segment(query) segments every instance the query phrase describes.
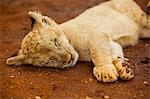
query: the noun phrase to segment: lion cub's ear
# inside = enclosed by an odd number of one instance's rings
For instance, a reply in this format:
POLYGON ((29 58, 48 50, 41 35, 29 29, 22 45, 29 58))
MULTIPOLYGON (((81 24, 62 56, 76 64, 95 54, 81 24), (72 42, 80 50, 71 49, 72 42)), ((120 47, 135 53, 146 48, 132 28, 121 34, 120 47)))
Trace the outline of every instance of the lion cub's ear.
POLYGON ((25 63, 25 56, 23 55, 18 55, 7 59, 6 62, 8 65, 20 65, 25 63))
POLYGON ((56 22, 47 16, 42 15, 40 12, 36 11, 29 11, 28 14, 30 16, 33 28, 34 26, 38 26, 42 28, 43 28, 51 26, 52 28, 52 26, 56 26, 58 24, 56 22))
POLYGON ((150 15, 150 1, 149 1, 145 10, 146 14, 149 15, 150 15))

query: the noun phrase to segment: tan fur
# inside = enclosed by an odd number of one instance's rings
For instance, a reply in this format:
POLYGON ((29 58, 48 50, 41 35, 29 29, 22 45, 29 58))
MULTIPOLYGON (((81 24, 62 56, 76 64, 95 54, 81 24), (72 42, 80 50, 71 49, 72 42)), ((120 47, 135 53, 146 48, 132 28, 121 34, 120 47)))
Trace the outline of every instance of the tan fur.
POLYGON ((90 61, 92 60, 95 66, 93 70, 93 73, 97 80, 105 82, 111 82, 116 81, 119 75, 121 79, 126 80, 132 79, 134 75, 132 70, 128 66, 129 64, 123 54, 122 47, 130 45, 135 45, 138 41, 139 37, 144 33, 140 32, 143 31, 147 34, 145 37, 149 37, 150 33, 149 32, 149 25, 150 23, 149 18, 134 1, 130 0, 113 0, 101 4, 87 10, 75 18, 59 25, 49 18, 40 14, 36 12, 30 12, 28 13, 30 17, 34 18, 36 22, 31 32, 24 38, 22 42, 20 50, 17 57, 9 58, 6 62, 10 65, 14 64, 18 65, 23 64, 32 64, 38 66, 56 67, 59 68, 69 67, 75 65, 78 59, 81 61, 90 61), (144 29, 147 29, 148 32, 145 32, 144 29))

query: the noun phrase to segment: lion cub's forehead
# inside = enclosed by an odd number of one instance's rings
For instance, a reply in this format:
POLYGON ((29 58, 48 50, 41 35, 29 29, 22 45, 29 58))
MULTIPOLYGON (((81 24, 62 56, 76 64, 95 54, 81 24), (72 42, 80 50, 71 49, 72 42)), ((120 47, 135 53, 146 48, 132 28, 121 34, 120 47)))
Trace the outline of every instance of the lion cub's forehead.
POLYGON ((60 37, 64 35, 62 31, 61 30, 61 29, 54 27, 56 28, 51 28, 41 31, 42 32, 49 35, 49 36, 54 37, 60 37))
POLYGON ((64 38, 64 33, 61 31, 62 30, 56 27, 48 27, 50 28, 45 28, 47 29, 43 28, 39 29, 39 28, 34 29, 26 35, 22 42, 22 44, 23 46, 27 44, 33 43, 44 42, 42 41, 46 42, 44 43, 54 41, 56 39, 63 40, 64 38))

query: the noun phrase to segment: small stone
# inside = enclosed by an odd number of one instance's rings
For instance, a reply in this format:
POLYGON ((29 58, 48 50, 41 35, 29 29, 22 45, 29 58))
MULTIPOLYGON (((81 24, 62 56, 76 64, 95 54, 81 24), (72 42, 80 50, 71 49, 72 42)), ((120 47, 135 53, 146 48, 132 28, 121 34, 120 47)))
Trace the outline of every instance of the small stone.
POLYGON ((86 96, 86 99, 94 99, 88 96, 86 96))
POLYGON ((11 74, 10 78, 14 78, 16 76, 12 75, 11 74))
POLYGON ((16 74, 20 75, 22 73, 19 72, 16 74))
POLYGON ((144 94, 142 90, 140 90, 140 95, 143 96, 144 94))
POLYGON ((30 97, 28 97, 28 99, 33 99, 30 97))
POLYGON ((104 95, 104 99, 110 99, 110 97, 106 95, 105 97, 104 95))
POLYGON ((14 86, 10 86, 11 90, 13 87, 14 86))
POLYGON ((14 99, 12 96, 10 99, 14 99))
POLYGON ((76 95, 75 93, 75 97, 78 97, 77 93, 76 95))
POLYGON ((35 99, 41 99, 41 97, 39 96, 35 96, 35 99))
POLYGON ((63 78, 66 79, 66 77, 63 78))
POLYGON ((148 85, 148 82, 146 81, 143 82, 145 83, 143 84, 148 85))
POLYGON ((5 51, 8 52, 8 50, 5 51))
POLYGON ((91 78, 89 78, 90 83, 92 81, 94 80, 91 78))
POLYGON ((39 77, 43 76, 41 75, 43 74, 39 74, 39 77))
POLYGON ((85 81, 86 84, 89 82, 85 81))
POLYGON ((128 51, 126 54, 130 54, 128 51))
POLYGON ((46 73, 46 75, 50 75, 50 73, 46 73))
POLYGON ((118 81, 115 81, 115 83, 118 83, 118 81))
POLYGON ((134 98, 136 98, 135 94, 133 97, 134 98))
POLYGON ((145 46, 148 46, 150 44, 146 43, 145 46))
POLYGON ((30 82, 30 85, 32 85, 32 82, 30 82))

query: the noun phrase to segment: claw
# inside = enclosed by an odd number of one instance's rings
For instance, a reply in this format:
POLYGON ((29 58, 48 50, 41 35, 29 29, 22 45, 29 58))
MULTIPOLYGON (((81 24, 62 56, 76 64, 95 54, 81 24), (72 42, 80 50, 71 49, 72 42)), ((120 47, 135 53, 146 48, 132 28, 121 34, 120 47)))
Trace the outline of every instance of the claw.
POLYGON ((124 58, 125 61, 129 61, 129 59, 128 58, 124 58))
POLYGON ((118 58, 113 61, 113 62, 118 72, 121 79, 124 80, 131 80, 129 79, 133 78, 134 74, 133 75, 133 70, 130 68, 128 68, 132 66, 131 65, 129 62, 127 62, 129 59, 124 58, 123 62, 121 58, 118 58))

